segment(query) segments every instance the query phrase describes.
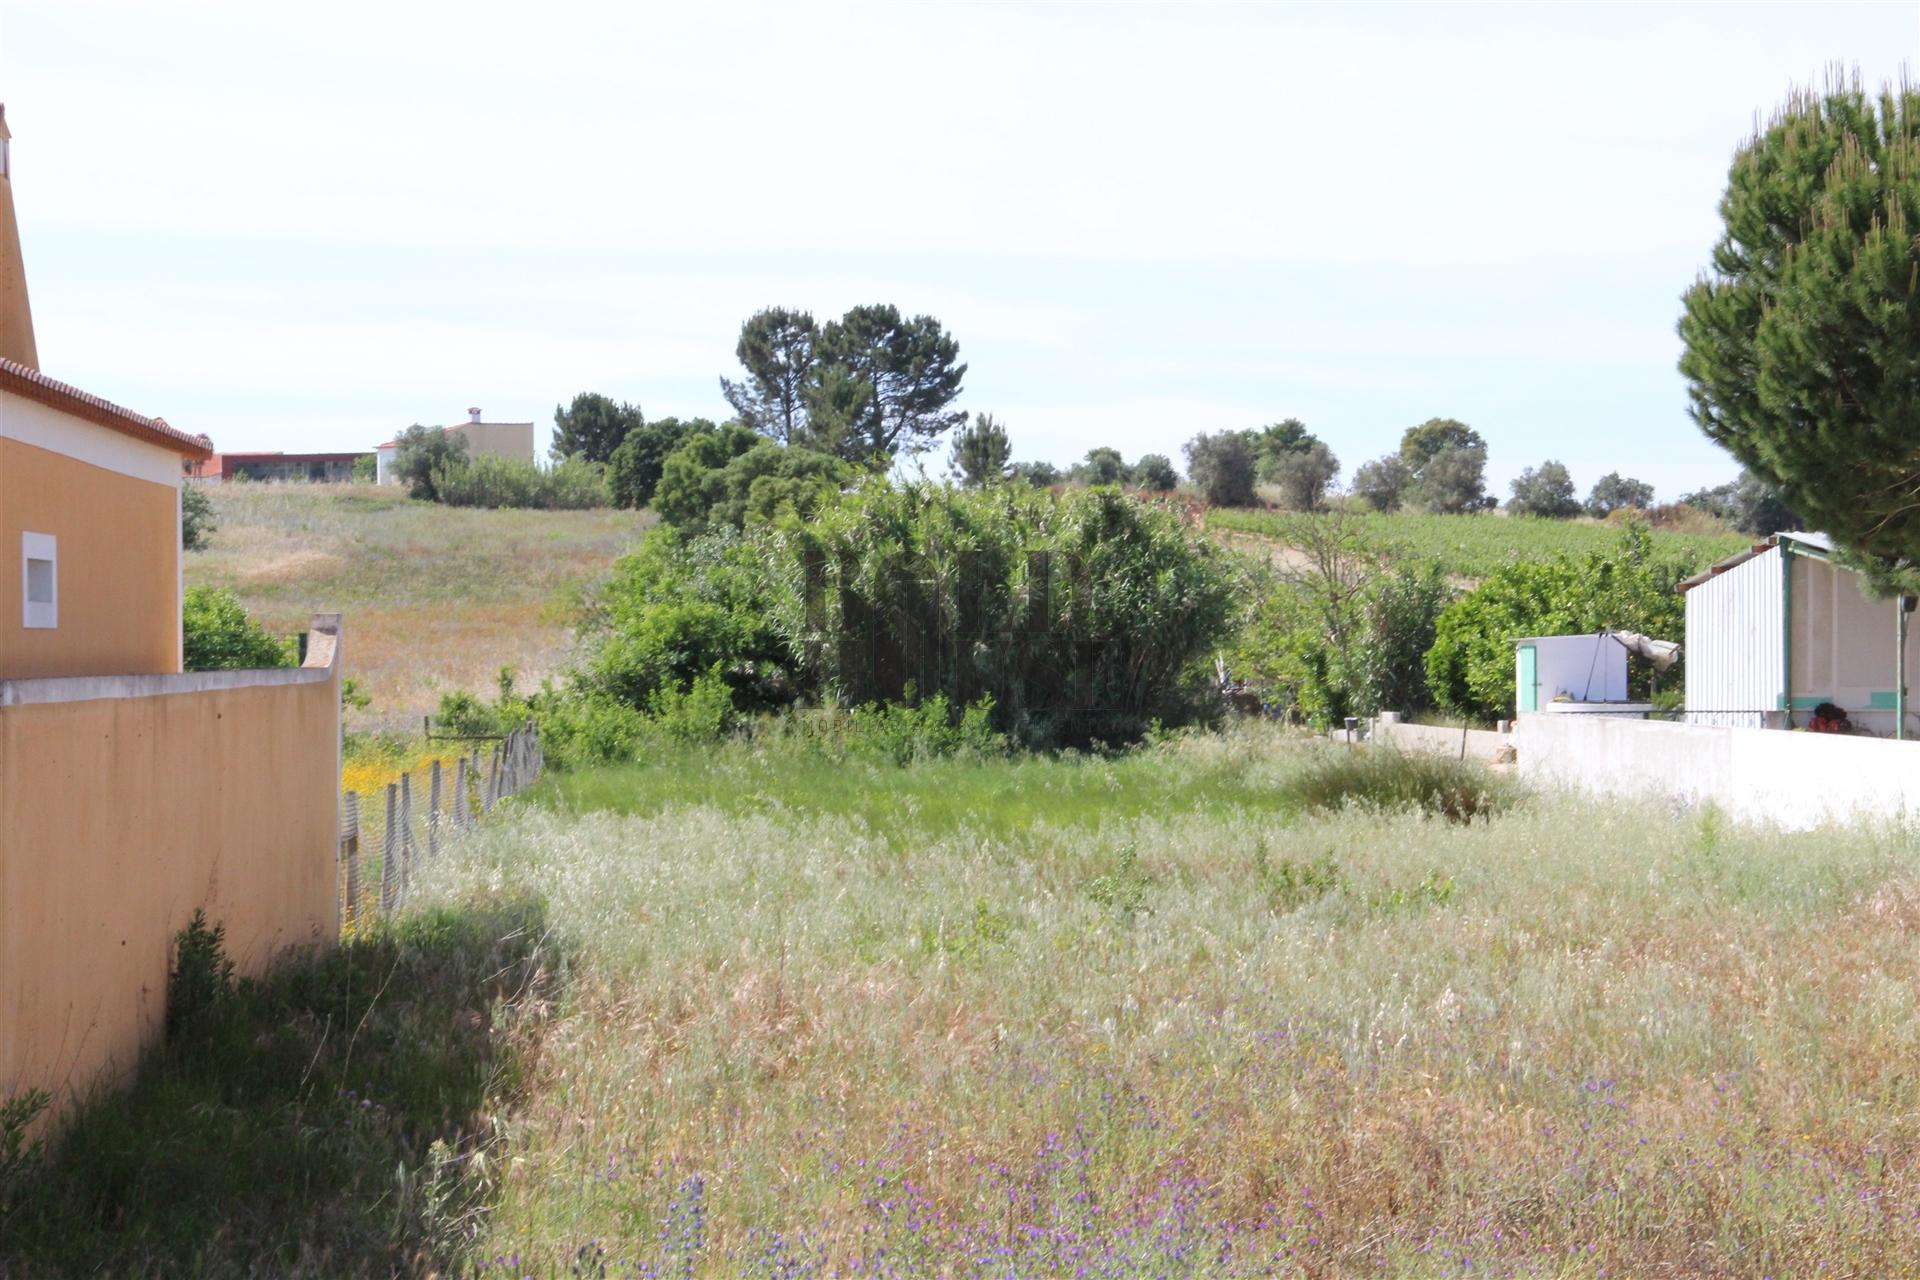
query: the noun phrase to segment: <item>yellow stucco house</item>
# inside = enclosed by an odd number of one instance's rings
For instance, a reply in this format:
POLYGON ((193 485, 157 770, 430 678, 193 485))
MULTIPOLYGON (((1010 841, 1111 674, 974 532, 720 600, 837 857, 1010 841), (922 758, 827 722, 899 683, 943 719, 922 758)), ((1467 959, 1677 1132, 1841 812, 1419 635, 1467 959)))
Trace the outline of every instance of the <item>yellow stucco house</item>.
POLYGON ((41 1087, 63 1099, 128 1071, 162 1026, 172 939, 196 908, 226 925, 235 962, 255 971, 288 945, 326 945, 337 935, 335 876, 339 727, 338 619, 317 617, 302 668, 183 673, 180 485, 186 463, 210 456, 212 442, 50 378, 40 370, 14 204, 11 138, 0 106, 0 815, 0 1099, 41 1087))
MULTIPOLYGON (((466 441, 468 458, 493 457, 519 460, 531 463, 535 461, 533 422, 484 422, 480 407, 470 407, 467 421, 441 427, 444 433, 457 436, 466 441)), ((397 461, 398 441, 391 439, 376 446, 376 481, 381 484, 398 483, 393 464, 397 461)))

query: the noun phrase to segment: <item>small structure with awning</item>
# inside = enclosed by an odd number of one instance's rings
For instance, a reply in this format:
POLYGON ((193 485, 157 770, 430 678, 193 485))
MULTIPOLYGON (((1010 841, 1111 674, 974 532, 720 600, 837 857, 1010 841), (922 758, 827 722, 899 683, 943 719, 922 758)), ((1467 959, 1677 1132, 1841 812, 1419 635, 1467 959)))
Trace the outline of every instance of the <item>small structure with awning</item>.
POLYGON ((1634 653, 1650 661, 1656 672, 1667 670, 1678 657, 1680 645, 1631 632, 1605 629, 1589 634, 1525 637, 1515 639, 1516 681, 1516 711, 1521 714, 1537 712, 1644 716, 1651 710, 1651 703, 1629 701, 1627 656, 1634 653))
POLYGON ((1755 727, 1806 727, 1823 704, 1842 709, 1854 730, 1890 737, 1914 736, 1916 726, 1907 709, 1904 671, 1920 669, 1920 643, 1910 633, 1911 598, 1873 597, 1860 574, 1834 561, 1832 540, 1819 533, 1781 531, 1679 584, 1685 598, 1687 663, 1685 699, 1689 723, 1755 727))

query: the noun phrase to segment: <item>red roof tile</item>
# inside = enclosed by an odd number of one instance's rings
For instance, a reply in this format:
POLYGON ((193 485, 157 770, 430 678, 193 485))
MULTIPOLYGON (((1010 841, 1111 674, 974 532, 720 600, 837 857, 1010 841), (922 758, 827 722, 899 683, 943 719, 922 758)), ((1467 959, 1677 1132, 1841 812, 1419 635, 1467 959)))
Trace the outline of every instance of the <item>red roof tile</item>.
POLYGON ((213 453, 212 441, 206 436, 190 434, 173 427, 161 418, 150 418, 51 378, 25 365, 0 357, 0 388, 151 444, 167 447, 187 458, 206 459, 213 453))

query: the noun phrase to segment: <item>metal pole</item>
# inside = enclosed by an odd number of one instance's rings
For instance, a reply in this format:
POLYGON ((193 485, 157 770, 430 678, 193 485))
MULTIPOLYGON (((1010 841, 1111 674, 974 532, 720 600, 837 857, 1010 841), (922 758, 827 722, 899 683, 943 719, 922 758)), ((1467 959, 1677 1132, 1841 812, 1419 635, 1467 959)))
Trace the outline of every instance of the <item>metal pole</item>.
POLYGON ((1896 673, 1895 690, 1896 740, 1905 740, 1905 731, 1907 682, 1906 677, 1906 657, 1909 603, 1909 597, 1902 592, 1896 599, 1896 673))

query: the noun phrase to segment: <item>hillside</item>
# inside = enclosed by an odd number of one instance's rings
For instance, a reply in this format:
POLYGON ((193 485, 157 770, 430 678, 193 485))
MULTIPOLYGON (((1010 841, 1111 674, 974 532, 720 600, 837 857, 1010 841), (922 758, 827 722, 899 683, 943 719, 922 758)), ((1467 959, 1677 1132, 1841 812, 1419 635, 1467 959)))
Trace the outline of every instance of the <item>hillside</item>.
POLYGON ((394 490, 369 486, 255 485, 216 486, 209 490, 218 524, 209 549, 186 556, 186 582, 230 587, 263 623, 280 634, 300 631, 314 612, 340 611, 343 619, 346 670, 373 699, 356 720, 361 728, 415 727, 447 688, 491 689, 501 666, 514 667, 524 688, 563 665, 582 593, 653 521, 652 515, 625 511, 552 512, 450 508, 408 500, 394 490))
MULTIPOLYGON (((1578 555, 1607 547, 1619 538, 1620 528, 1589 519, 1555 520, 1508 517, 1491 513, 1478 515, 1368 514, 1354 516, 1367 536, 1387 546, 1398 546, 1410 554, 1435 559, 1451 578, 1479 580, 1503 565, 1517 561, 1550 559, 1557 554, 1578 555)), ((1738 532, 1700 533, 1654 530, 1655 547, 1706 564, 1733 554, 1752 541, 1738 532)), ((1207 527, 1233 542, 1248 538, 1275 540, 1289 516, 1281 512, 1215 508, 1207 514, 1207 527)))

